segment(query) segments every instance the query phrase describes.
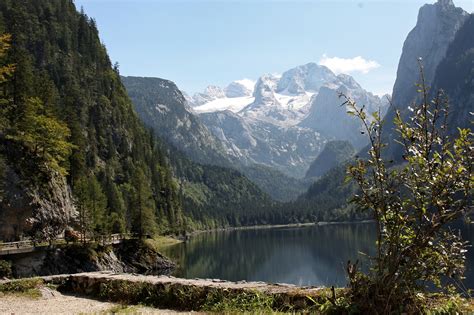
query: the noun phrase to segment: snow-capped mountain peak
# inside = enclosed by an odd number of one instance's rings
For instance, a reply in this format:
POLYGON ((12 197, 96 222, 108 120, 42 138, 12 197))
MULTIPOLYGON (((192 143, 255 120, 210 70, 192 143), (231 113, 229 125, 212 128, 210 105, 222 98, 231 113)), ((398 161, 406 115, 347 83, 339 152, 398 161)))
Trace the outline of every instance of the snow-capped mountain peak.
POLYGON ((334 73, 326 67, 313 63, 309 63, 304 65, 293 68, 283 73, 281 78, 278 83, 276 91, 282 94, 304 94, 306 91, 311 92, 317 92, 321 86, 328 82, 335 80, 336 77, 334 73))
POLYGON ((225 94, 226 97, 230 98, 234 98, 247 96, 251 96, 253 93, 255 85, 255 82, 249 79, 241 79, 243 80, 238 80, 234 81, 227 86, 224 90, 225 94))

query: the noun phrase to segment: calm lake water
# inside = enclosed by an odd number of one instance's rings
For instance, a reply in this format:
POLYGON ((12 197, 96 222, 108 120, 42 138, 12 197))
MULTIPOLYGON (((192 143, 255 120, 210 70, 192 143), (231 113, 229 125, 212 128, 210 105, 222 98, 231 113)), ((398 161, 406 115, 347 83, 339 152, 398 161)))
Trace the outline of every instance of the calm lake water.
MULTIPOLYGON (((287 283, 299 285, 330 286, 346 286, 345 266, 348 260, 354 261, 358 259, 363 261, 366 269, 368 264, 363 254, 373 254, 375 249, 375 224, 338 224, 295 228, 281 228, 212 232, 199 234, 193 237, 188 241, 165 249, 165 254, 178 262, 179 266, 174 275, 178 277, 191 278, 214 278, 235 281, 243 280, 252 281, 262 281, 274 283, 287 283)), ((468 254, 466 278, 464 285, 469 288, 474 288, 474 255, 473 248, 469 248, 468 254)), ((465 239, 474 242, 474 225, 462 226, 462 232, 465 239)))

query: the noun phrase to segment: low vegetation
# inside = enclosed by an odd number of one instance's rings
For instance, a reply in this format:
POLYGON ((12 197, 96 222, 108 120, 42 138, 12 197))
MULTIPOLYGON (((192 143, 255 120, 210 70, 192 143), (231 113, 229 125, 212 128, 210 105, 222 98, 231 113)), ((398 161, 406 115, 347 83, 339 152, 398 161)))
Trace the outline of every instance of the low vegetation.
POLYGON ((0 283, 0 297, 3 295, 11 295, 22 296, 32 298, 37 298, 41 297, 41 293, 39 289, 44 285, 44 281, 40 278, 28 278, 26 279, 22 279, 14 280, 2 283, 0 283))
POLYGON ((182 242, 182 241, 176 238, 165 236, 154 236, 153 238, 144 240, 145 244, 153 249, 157 252, 159 252, 164 248, 178 244, 182 242))
POLYGON ((0 260, 0 278, 10 278, 12 275, 12 269, 11 262, 3 260, 0 260))
POLYGON ((395 122, 399 136, 398 142, 403 148, 403 163, 394 167, 391 161, 384 160, 383 153, 385 146, 382 136, 382 120, 377 112, 369 118, 363 107, 359 108, 351 99, 347 98, 345 104, 349 109, 348 113, 359 117, 364 127, 362 132, 367 134, 371 144, 367 159, 360 159, 348 168, 348 180, 355 180, 360 192, 354 196, 353 201, 362 211, 369 211, 375 221, 377 229, 377 250, 370 272, 364 274, 358 270, 358 263, 348 263, 347 270, 349 278, 351 304, 363 312, 384 314, 399 313, 419 313, 424 311, 429 301, 424 296, 434 287, 447 294, 449 307, 454 308, 458 305, 449 297, 454 296, 455 286, 462 278, 467 244, 456 231, 449 228, 450 224, 467 216, 472 209, 472 195, 474 184, 473 168, 474 162, 473 134, 470 129, 459 129, 459 135, 454 139, 449 136, 447 122, 448 108, 447 97, 440 91, 433 100, 429 100, 421 64, 420 102, 410 107, 414 114, 405 122, 398 111, 395 122))

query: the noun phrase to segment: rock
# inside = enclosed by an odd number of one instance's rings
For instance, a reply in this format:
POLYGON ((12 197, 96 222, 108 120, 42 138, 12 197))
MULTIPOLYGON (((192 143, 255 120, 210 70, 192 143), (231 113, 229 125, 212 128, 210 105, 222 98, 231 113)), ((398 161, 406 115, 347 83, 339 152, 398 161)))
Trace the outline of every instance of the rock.
POLYGON ((62 233, 65 229, 77 216, 77 212, 74 206, 70 189, 64 177, 58 174, 49 174, 50 178, 47 182, 47 186, 40 189, 33 184, 29 182, 18 172, 11 167, 7 165, 5 170, 4 197, 1 201, 0 206, 0 239, 4 240, 17 240, 22 236, 28 234, 33 234, 37 237, 45 239, 53 238, 62 233))
POLYGON ((448 47, 457 32, 463 24, 469 14, 460 8, 454 6, 453 2, 449 0, 441 0, 434 4, 426 4, 420 8, 416 25, 410 32, 405 40, 397 71, 397 76, 393 90, 393 101, 396 106, 401 106, 408 107, 410 103, 417 95, 415 83, 419 82, 419 72, 418 59, 421 58, 424 69, 425 78, 427 85, 431 84, 437 67, 439 63, 445 56, 448 47))
POLYGON ((396 131, 393 122, 397 110, 400 110, 402 118, 406 119, 410 114, 408 108, 411 104, 418 96, 417 88, 415 84, 420 82, 420 71, 418 62, 421 61, 425 78, 425 82, 428 87, 431 86, 437 68, 442 59, 446 56, 446 52, 450 44, 454 39, 457 32, 465 22, 469 14, 460 8, 454 6, 453 2, 448 0, 441 0, 434 4, 427 4, 420 8, 416 25, 410 32, 405 40, 397 71, 397 77, 394 86, 392 96, 392 104, 389 109, 385 118, 386 122, 384 136, 388 141, 388 149, 386 153, 390 158, 402 162, 401 158, 403 150, 402 146, 396 143, 395 140, 398 135, 396 131))
POLYGON ((172 272, 176 265, 167 258, 146 245, 140 240, 127 240, 121 243, 111 246, 99 246, 76 244, 58 248, 51 248, 40 251, 35 251, 26 255, 20 255, 11 257, 12 265, 12 270, 15 277, 25 277, 51 275, 98 271, 107 271, 117 273, 162 274, 168 274, 172 272))

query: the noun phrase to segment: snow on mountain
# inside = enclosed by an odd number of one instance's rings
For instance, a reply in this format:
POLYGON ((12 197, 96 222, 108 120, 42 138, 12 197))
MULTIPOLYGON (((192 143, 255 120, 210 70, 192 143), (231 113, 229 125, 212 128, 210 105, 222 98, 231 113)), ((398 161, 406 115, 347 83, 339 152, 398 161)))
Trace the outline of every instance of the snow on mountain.
POLYGON ((224 98, 225 97, 225 93, 223 89, 219 87, 213 85, 209 85, 203 92, 194 94, 192 98, 191 105, 194 106, 198 106, 212 101, 220 98, 224 98))
POLYGON ((234 81, 223 89, 213 87, 193 97, 195 106, 192 110, 199 115, 203 122, 215 136, 221 140, 228 154, 236 157, 248 163, 258 163, 276 168, 291 176, 302 177, 321 149, 328 140, 348 140, 356 149, 366 144, 366 139, 359 134, 360 126, 346 113, 346 109, 339 105, 343 102, 338 98, 339 91, 353 98, 360 104, 364 104, 369 111, 375 111, 380 107, 384 113, 388 102, 363 89, 351 76, 343 74, 336 75, 326 67, 311 63, 289 69, 281 75, 268 74, 262 75, 255 84, 249 80, 234 81))
POLYGON ((197 113, 203 113, 219 111, 229 110, 236 113, 240 111, 249 104, 253 102, 255 98, 251 96, 242 96, 244 97, 220 98, 216 99, 199 106, 193 107, 193 111, 197 113))
POLYGON ((322 85, 335 80, 335 74, 325 66, 321 66, 314 63, 309 63, 304 65, 293 68, 283 73, 278 83, 276 92, 283 94, 287 94, 294 95, 303 94, 308 91, 311 92, 317 92, 322 85))
POLYGON ((247 96, 251 96, 253 92, 255 84, 255 82, 251 80, 247 79, 241 79, 243 80, 238 80, 231 83, 224 89, 225 95, 226 97, 230 98, 234 98, 247 96))
POLYGON ((325 139, 321 137, 319 133, 313 130, 296 126, 287 128, 259 120, 251 119, 247 117, 243 117, 237 113, 226 110, 199 114, 201 120, 216 137, 221 141, 229 155, 236 157, 247 164, 262 164, 276 169, 292 177, 303 177, 309 165, 318 155, 325 143, 325 139))

